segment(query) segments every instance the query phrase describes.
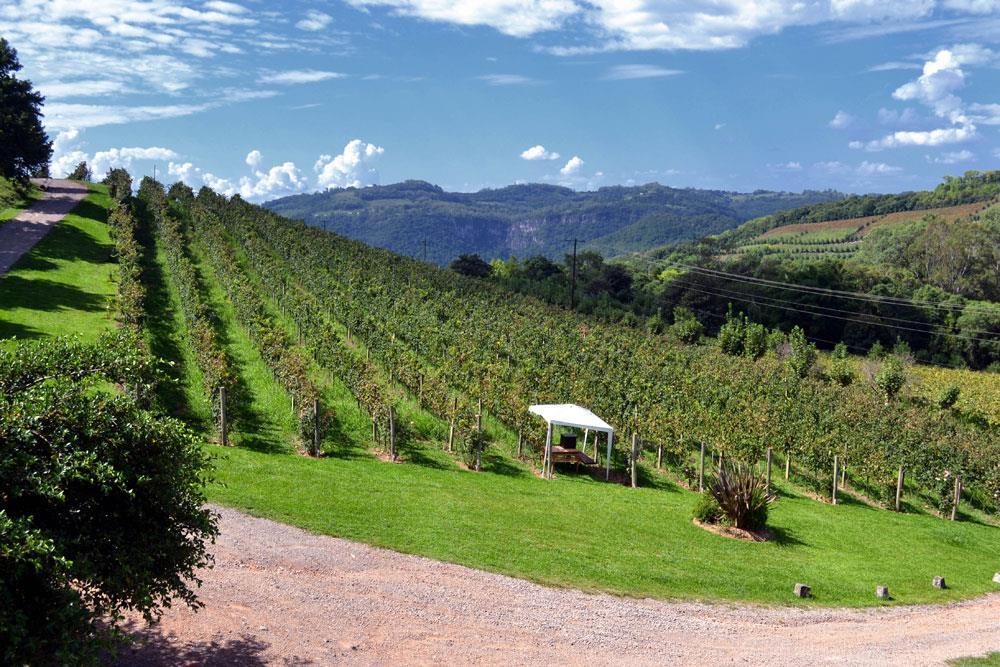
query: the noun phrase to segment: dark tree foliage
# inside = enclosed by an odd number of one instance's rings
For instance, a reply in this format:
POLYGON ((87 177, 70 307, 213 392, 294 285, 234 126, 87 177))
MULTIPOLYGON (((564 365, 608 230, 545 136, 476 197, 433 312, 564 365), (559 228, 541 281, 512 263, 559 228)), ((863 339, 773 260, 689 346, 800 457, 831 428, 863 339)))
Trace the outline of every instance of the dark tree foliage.
POLYGON ((192 205, 194 201, 194 193, 191 187, 180 181, 172 184, 167 193, 167 197, 169 201, 173 202, 186 209, 192 205))
POLYGON ((111 333, 92 346, 60 338, 0 349, 0 562, 0 664, 74 664, 94 661, 98 651, 112 645, 117 636, 117 617, 126 610, 138 611, 152 621, 173 598, 194 606, 199 605, 190 586, 195 570, 211 562, 205 547, 218 534, 213 515, 204 506, 203 489, 208 463, 195 435, 180 422, 157 415, 146 408, 156 375, 153 362, 133 333, 111 333), (106 389, 111 383, 124 387, 124 392, 106 389))
POLYGON ((35 91, 30 81, 16 78, 15 74, 22 68, 15 49, 4 38, 0 37, 0 175, 23 182, 47 166, 52 154, 51 143, 43 129, 41 107, 45 97, 35 91))
POLYGON ((562 268, 545 256, 537 255, 528 259, 524 262, 523 269, 524 275, 532 280, 538 281, 542 281, 549 278, 562 275, 562 268))
POLYGON ((92 181, 92 172, 86 161, 80 161, 75 167, 71 173, 66 177, 71 180, 84 181, 92 181))
POLYGON ((111 197, 120 202, 124 201, 130 197, 132 193, 132 180, 130 174, 124 168, 115 168, 110 170, 102 182, 108 186, 111 197))
POLYGON ((462 254, 451 263, 450 268, 454 271, 463 275, 482 278, 490 276, 492 272, 492 267, 477 254, 462 254))

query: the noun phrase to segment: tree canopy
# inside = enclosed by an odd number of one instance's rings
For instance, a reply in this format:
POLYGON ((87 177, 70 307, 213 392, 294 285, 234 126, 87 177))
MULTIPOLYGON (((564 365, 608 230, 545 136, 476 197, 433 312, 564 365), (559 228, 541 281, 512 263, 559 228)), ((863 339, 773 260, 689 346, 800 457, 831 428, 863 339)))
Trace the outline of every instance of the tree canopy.
POLYGON ((44 97, 34 89, 30 81, 17 78, 16 73, 22 69, 16 51, 4 38, 0 37, 0 175, 23 182, 47 167, 52 154, 51 144, 43 128, 41 108, 44 97))

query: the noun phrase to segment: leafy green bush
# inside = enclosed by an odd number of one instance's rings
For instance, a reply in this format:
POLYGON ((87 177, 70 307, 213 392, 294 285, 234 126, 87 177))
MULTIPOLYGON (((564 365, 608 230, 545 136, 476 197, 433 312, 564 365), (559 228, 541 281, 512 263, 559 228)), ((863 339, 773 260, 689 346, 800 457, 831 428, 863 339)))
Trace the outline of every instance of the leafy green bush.
POLYGON ((753 466, 737 461, 726 461, 709 484, 708 489, 709 493, 718 504, 723 515, 734 527, 749 530, 764 528, 768 517, 768 508, 774 497, 767 492, 765 476, 753 466))
POLYGON ((673 311, 673 315, 674 321, 670 328, 671 333, 684 343, 692 344, 698 342, 703 334, 705 328, 702 324, 691 311, 686 308, 680 307, 676 307, 673 311))
POLYGON ((712 494, 707 491, 699 495, 692 512, 693 517, 702 523, 711 524, 717 524, 721 522, 726 518, 718 502, 712 494))
POLYGON ((950 385, 942 390, 935 402, 940 409, 949 409, 955 405, 960 395, 960 388, 954 385, 950 385))
POLYGON ((209 463, 194 434, 178 421, 158 416, 145 408, 154 366, 135 335, 125 332, 104 337, 92 347, 61 339, 22 344, 0 352, 0 585, 0 661, 4 664, 60 664, 89 662, 115 639, 121 613, 136 610, 152 621, 173 598, 197 607, 198 603, 189 585, 197 569, 211 563, 206 544, 217 535, 214 517, 204 506, 203 488, 209 463), (126 386, 126 393, 108 391, 111 382, 126 386))

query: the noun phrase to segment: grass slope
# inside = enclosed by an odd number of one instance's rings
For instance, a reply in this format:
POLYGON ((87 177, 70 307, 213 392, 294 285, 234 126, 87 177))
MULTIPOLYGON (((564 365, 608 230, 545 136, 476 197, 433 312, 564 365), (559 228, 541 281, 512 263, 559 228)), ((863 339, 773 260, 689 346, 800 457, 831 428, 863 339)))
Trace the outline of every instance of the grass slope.
POLYGON ((908 603, 948 601, 992 590, 991 576, 1000 566, 1000 529, 971 522, 950 523, 927 515, 900 515, 854 503, 830 506, 791 492, 773 507, 772 523, 782 538, 773 543, 743 543, 708 533, 690 524, 690 512, 697 494, 675 488, 646 488, 633 490, 567 474, 550 483, 526 473, 490 474, 418 465, 396 465, 358 456, 312 460, 296 456, 271 455, 239 449, 218 450, 217 479, 208 491, 212 500, 307 529, 549 584, 638 596, 792 603, 791 587, 798 581, 813 585, 815 605, 873 605, 875 585, 887 584, 896 601, 908 603), (930 587, 933 575, 945 576, 951 588, 942 592, 930 587))
POLYGON ((117 267, 111 255, 113 247, 108 235, 107 210, 111 202, 104 185, 91 185, 91 193, 74 208, 72 212, 12 268, 0 281, 0 337, 34 338, 47 335, 77 334, 87 341, 96 339, 102 333, 114 326, 109 308, 115 293, 114 275, 117 267))
POLYGON ((17 215, 29 205, 41 198, 43 192, 38 188, 32 185, 26 192, 15 186, 10 180, 0 177, 0 227, 6 221, 11 219, 17 215))

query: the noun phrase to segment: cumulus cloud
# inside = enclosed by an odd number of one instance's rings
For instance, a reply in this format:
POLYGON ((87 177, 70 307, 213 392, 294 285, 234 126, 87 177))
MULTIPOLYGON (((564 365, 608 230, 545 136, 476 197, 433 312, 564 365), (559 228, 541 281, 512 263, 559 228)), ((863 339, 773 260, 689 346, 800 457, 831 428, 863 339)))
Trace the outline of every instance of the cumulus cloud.
POLYGON ((360 187, 378 182, 378 173, 375 166, 385 148, 357 139, 349 141, 340 154, 333 156, 327 154, 321 155, 314 165, 314 170, 317 175, 317 186, 322 189, 349 187, 360 187))
MULTIPOLYGON (((957 44, 950 48, 942 48, 928 55, 919 77, 896 88, 892 95, 897 100, 918 102, 931 110, 935 116, 948 125, 928 130, 902 130, 868 142, 856 140, 849 143, 849 147, 875 151, 904 146, 935 146, 964 142, 977 137, 976 123, 1000 124, 1000 104, 966 104, 958 93, 965 85, 967 76, 963 67, 991 63, 996 60, 996 54, 990 49, 977 44, 957 44)), ((882 122, 894 122, 901 118, 894 113, 880 109, 879 116, 882 122)))
POLYGON ((829 127, 836 129, 845 129, 852 125, 855 119, 852 115, 840 109, 828 123, 829 127))
POLYGON ((659 66, 644 64, 629 64, 611 67, 605 74, 603 78, 613 80, 625 80, 667 77, 682 74, 682 70, 664 68, 659 66))
POLYGON ((245 162, 251 169, 251 174, 243 176, 236 181, 204 171, 190 162, 169 162, 167 170, 168 174, 194 188, 204 185, 225 196, 232 196, 236 194, 251 202, 260 202, 306 191, 309 187, 308 180, 294 163, 289 161, 264 169, 260 168, 264 158, 259 150, 253 150, 245 157, 245 162))
POLYGON ((531 161, 540 160, 558 160, 561 155, 557 152, 552 152, 547 150, 544 146, 539 144, 531 147, 521 152, 520 157, 525 160, 531 161))
POLYGON ((262 158, 262 153, 258 150, 255 149, 250 151, 247 155, 245 159, 245 163, 252 168, 256 169, 261 164, 262 158))
POLYGON ((863 175, 869 175, 892 174, 902 171, 901 167, 892 166, 885 163, 864 161, 857 167, 857 173, 863 175))
POLYGON ((302 30, 309 31, 320 31, 327 27, 332 21, 332 17, 322 12, 314 10, 308 10, 304 18, 296 23, 296 27, 302 30))
POLYGON ((267 84, 289 85, 319 82, 332 79, 342 78, 346 75, 336 72, 319 70, 307 69, 305 70, 291 70, 263 73, 258 79, 259 82, 267 84))
POLYGON ((577 174, 585 162, 578 156, 573 155, 560 170, 560 174, 565 177, 571 176, 577 174))

